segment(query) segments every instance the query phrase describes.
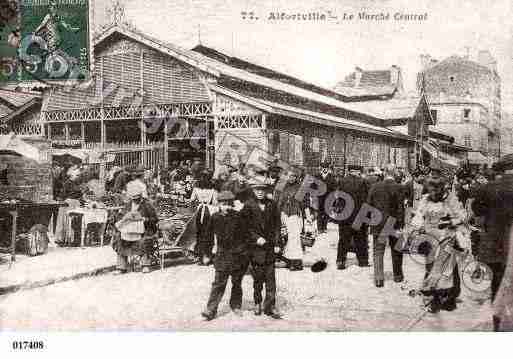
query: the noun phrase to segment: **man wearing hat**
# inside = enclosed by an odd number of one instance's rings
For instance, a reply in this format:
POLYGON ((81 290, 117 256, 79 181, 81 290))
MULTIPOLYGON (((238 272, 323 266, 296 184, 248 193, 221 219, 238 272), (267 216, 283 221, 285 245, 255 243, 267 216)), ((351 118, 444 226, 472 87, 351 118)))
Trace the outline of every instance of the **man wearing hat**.
POLYGON ((233 312, 238 316, 242 316, 241 310, 243 293, 241 283, 249 264, 246 247, 245 237, 240 235, 241 226, 239 213, 233 210, 234 193, 227 191, 223 191, 219 193, 217 200, 219 207, 219 211, 214 214, 211 219, 210 225, 215 237, 215 258, 214 262, 215 272, 215 277, 208 301, 206 310, 202 312, 202 316, 207 320, 211 320, 215 318, 219 304, 224 294, 229 277, 231 277, 232 286, 230 300, 230 306, 233 312))
POLYGON ((257 180, 253 180, 249 183, 254 196, 246 201, 241 211, 241 215, 246 233, 249 257, 252 268, 255 308, 255 315, 261 315, 263 310, 264 314, 274 319, 281 319, 281 315, 277 312, 275 307, 276 301, 275 254, 279 253, 281 249, 280 229, 281 229, 280 213, 275 202, 267 198, 266 194, 269 189, 269 185, 257 180), (262 292, 264 284, 266 289, 265 298, 262 306, 262 292))
POLYGON ((491 284, 492 300, 495 307, 495 314, 493 318, 494 331, 513 330, 513 319, 511 315, 513 299, 513 293, 511 289, 512 275, 511 266, 513 253, 511 247, 513 243, 512 233, 513 215, 513 156, 509 161, 507 157, 493 166, 494 170, 502 174, 500 178, 478 187, 475 192, 475 196, 472 205, 472 209, 476 215, 484 217, 484 231, 480 233, 477 245, 477 259, 488 266, 491 270, 493 275, 491 284))
POLYGON ((326 214, 324 207, 326 197, 332 192, 335 186, 335 180, 332 169, 331 171, 329 162, 323 161, 320 165, 320 169, 318 174, 316 177, 323 182, 326 186, 326 192, 322 195, 318 197, 318 214, 317 218, 318 232, 322 233, 326 232, 329 218, 328 214, 326 214))
POLYGON ((343 271, 346 267, 345 262, 346 262, 347 254, 351 247, 353 241, 359 267, 369 267, 368 256, 368 251, 367 226, 363 224, 359 230, 352 229, 352 225, 360 208, 366 201, 368 193, 368 184, 361 176, 362 167, 357 165, 348 165, 349 174, 341 179, 338 184, 338 190, 342 191, 350 195, 354 203, 354 208, 350 216, 346 219, 339 221, 339 238, 337 254, 337 268, 343 271))
POLYGON ((374 250, 374 275, 376 287, 383 287, 385 278, 384 273, 384 255, 387 242, 389 243, 391 251, 394 281, 398 283, 404 280, 403 270, 402 266, 403 262, 403 254, 396 249, 397 237, 387 234, 382 233, 385 224, 389 217, 396 219, 394 229, 400 229, 404 224, 404 189, 395 179, 397 172, 396 168, 392 164, 385 169, 384 180, 375 184, 370 188, 367 203, 379 210, 383 216, 380 223, 371 227, 371 232, 373 236, 374 250))
POLYGON ((156 240, 158 217, 155 210, 148 200, 143 197, 145 187, 136 181, 127 183, 126 192, 129 201, 122 212, 122 218, 115 224, 119 231, 119 238, 113 241, 112 245, 118 256, 117 270, 116 274, 125 273, 128 269, 128 256, 137 255, 141 255, 141 264, 143 268, 143 273, 148 273, 151 262, 151 256, 153 252, 154 241, 156 240))

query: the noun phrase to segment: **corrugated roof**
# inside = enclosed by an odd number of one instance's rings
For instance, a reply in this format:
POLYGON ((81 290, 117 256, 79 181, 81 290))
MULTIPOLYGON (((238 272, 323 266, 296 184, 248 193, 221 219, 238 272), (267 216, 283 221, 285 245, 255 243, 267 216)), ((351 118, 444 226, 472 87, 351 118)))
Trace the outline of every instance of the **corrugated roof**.
POLYGON ((383 120, 400 119, 406 119, 414 116, 421 100, 420 96, 412 98, 392 99, 384 101, 377 100, 357 102, 351 103, 352 109, 383 120))
MULTIPOLYGON (((390 69, 386 70, 375 70, 367 71, 361 70, 361 75, 360 82, 356 84, 356 72, 353 72, 346 76, 344 80, 338 83, 334 88, 335 91, 346 96, 357 97, 370 97, 391 96, 398 89, 399 83, 392 83, 392 74, 390 69)), ((398 76, 398 82, 400 81, 398 76)))
POLYGON ((12 90, 0 89, 0 99, 1 99, 16 107, 19 107, 36 98, 40 99, 43 97, 39 94, 24 92, 14 91, 12 90))
POLYGON ((340 126, 341 127, 367 132, 371 132, 392 137, 406 139, 411 139, 411 137, 407 135, 385 127, 377 126, 361 122, 327 114, 307 110, 292 106, 288 106, 277 102, 247 96, 238 92, 215 85, 210 85, 211 89, 216 92, 244 101, 245 100, 258 108, 273 113, 285 115, 292 117, 299 117, 304 119, 306 115, 312 122, 320 122, 314 120, 323 120, 340 126))
POLYGON ((297 78, 269 68, 255 64, 237 57, 230 56, 216 49, 202 45, 198 45, 191 50, 215 60, 219 61, 228 65, 263 77, 272 79, 317 93, 324 95, 331 96, 341 99, 346 96, 331 89, 307 82, 297 78))
POLYGON ((13 110, 6 106, 1 103, 0 104, 0 119, 10 114, 13 110))

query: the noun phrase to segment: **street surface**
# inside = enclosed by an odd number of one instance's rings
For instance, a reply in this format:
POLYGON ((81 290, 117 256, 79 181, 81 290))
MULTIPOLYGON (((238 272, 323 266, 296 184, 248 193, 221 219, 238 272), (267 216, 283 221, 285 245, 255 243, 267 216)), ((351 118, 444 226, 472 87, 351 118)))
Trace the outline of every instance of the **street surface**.
POLYGON ((317 250, 328 260, 329 266, 323 273, 315 274, 308 269, 298 272, 290 272, 286 269, 277 269, 278 296, 277 300, 278 308, 284 315, 284 320, 273 320, 264 316, 257 317, 252 314, 252 280, 249 275, 244 278, 243 318, 238 317, 231 313, 227 302, 230 284, 219 309, 218 318, 207 323, 199 316, 206 303, 214 273, 213 268, 194 265, 186 265, 171 267, 148 274, 134 273, 118 276, 110 274, 77 280, 0 296, 0 328, 6 330, 168 330, 279 331, 368 331, 385 330, 389 331, 410 330, 418 331, 441 330, 491 330, 491 309, 487 294, 471 292, 464 285, 457 311, 423 315, 422 297, 409 295, 410 290, 418 288, 424 273, 424 267, 409 256, 405 256, 405 283, 397 284, 392 281, 390 252, 385 259, 386 279, 385 288, 374 288, 371 268, 359 268, 352 256, 348 261, 348 268, 343 271, 337 270, 335 265, 337 232, 335 227, 331 226, 328 234, 321 237, 317 250))

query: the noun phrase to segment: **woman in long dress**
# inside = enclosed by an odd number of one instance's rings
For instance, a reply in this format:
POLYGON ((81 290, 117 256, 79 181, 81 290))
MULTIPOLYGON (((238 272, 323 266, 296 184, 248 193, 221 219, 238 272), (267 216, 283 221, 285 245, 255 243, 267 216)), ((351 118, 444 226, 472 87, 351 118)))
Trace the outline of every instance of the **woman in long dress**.
POLYGON ((283 256, 290 261, 289 270, 303 270, 303 250, 301 240, 301 234, 303 230, 306 206, 306 200, 300 200, 296 199, 296 194, 298 193, 300 185, 298 181, 298 174, 293 170, 289 170, 287 176, 287 184, 282 191, 276 191, 275 196, 281 215, 281 224, 286 228, 287 240, 284 249, 283 256))
POLYGON ((408 230, 419 234, 417 242, 419 254, 425 255, 426 261, 426 273, 421 291, 425 297, 428 310, 435 313, 441 310, 453 311, 456 307, 456 299, 459 295, 461 290, 457 261, 457 254, 470 246, 463 225, 466 215, 465 210, 454 194, 450 195, 445 182, 441 177, 427 179, 426 183, 428 192, 419 202, 408 230))

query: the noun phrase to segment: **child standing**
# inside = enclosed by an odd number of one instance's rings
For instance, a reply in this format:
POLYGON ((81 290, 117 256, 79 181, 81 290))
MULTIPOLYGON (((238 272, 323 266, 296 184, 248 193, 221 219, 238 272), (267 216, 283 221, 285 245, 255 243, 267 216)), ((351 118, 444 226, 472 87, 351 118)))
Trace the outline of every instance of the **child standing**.
POLYGON ((240 234, 241 229, 240 224, 239 213, 233 209, 234 194, 229 191, 222 191, 218 196, 219 211, 212 215, 210 223, 211 229, 214 234, 215 240, 214 252, 215 256, 214 264, 215 270, 215 277, 208 301, 206 310, 201 313, 206 320, 211 320, 215 318, 219 304, 224 294, 229 277, 231 277, 232 287, 230 301, 230 306, 233 312, 238 316, 242 316, 241 306, 242 304, 242 279, 247 270, 249 262, 246 249, 246 244, 244 236, 240 234))

